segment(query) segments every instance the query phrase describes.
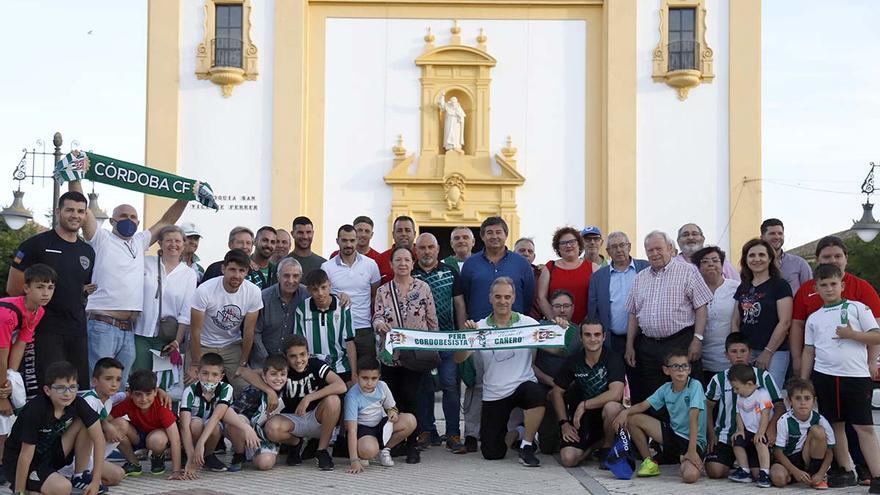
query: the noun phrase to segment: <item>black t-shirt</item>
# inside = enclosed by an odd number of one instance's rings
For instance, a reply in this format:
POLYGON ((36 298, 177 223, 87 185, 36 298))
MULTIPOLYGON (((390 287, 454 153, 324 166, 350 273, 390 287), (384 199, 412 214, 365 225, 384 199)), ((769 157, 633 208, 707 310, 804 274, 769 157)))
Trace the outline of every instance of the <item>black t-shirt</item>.
POLYGON ((611 382, 624 382, 625 376, 625 367, 621 356, 607 349, 603 349, 595 366, 591 368, 585 361, 585 356, 584 352, 569 356, 554 379, 554 383, 564 389, 568 389, 575 381, 581 394, 577 402, 593 398, 607 391, 611 382))
POLYGON ((222 260, 213 263, 208 266, 205 270, 204 274, 202 278, 199 282, 199 285, 210 279, 222 276, 222 260))
MULTIPOLYGON (((779 321, 777 310, 777 301, 786 297, 792 297, 791 287, 784 278, 771 278, 756 286, 750 285, 746 286, 740 285, 734 297, 738 301, 737 310, 740 317, 740 330, 747 338, 751 349, 763 350, 767 345, 776 325, 779 321)), ((787 337, 779 349, 784 350, 789 349, 787 337)))
POLYGON ((86 321, 84 291, 83 286, 91 282, 95 258, 95 250, 81 238, 72 243, 62 239, 53 229, 31 237, 23 242, 16 253, 11 266, 22 271, 37 263, 43 263, 50 266, 56 271, 58 276, 53 297, 45 308, 45 315, 35 330, 39 333, 50 333, 82 336, 86 336, 86 321))
POLYGON ((77 396, 73 402, 65 408, 60 418, 54 417, 54 407, 50 398, 43 394, 39 394, 26 404, 18 416, 6 441, 4 455, 4 465, 16 464, 23 443, 35 445, 34 461, 41 459, 48 453, 55 442, 60 442, 61 437, 71 426, 76 418, 80 419, 87 428, 100 419, 98 413, 94 411, 82 397, 77 396))
MULTIPOLYGON (((331 371, 329 366, 321 359, 310 357, 304 372, 297 372, 292 368, 288 366, 288 376, 287 383, 281 392, 281 400, 285 403, 282 412, 290 414, 294 413, 301 400, 307 395, 328 385, 326 378, 331 371)), ((311 403, 307 409, 309 412, 318 406, 318 401, 311 403)))

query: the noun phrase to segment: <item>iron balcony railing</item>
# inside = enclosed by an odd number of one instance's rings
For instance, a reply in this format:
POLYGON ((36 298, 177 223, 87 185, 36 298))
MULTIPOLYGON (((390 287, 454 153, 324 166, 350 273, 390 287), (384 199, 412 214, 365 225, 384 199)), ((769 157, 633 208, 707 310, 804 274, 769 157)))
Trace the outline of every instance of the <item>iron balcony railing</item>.
POLYGON ((667 46, 667 52, 669 57, 668 62, 668 71, 687 70, 699 70, 699 63, 700 45, 695 41, 690 40, 670 42, 667 46))
POLYGON ((243 44, 241 39, 231 38, 216 38, 212 40, 212 68, 225 67, 243 68, 243 44))

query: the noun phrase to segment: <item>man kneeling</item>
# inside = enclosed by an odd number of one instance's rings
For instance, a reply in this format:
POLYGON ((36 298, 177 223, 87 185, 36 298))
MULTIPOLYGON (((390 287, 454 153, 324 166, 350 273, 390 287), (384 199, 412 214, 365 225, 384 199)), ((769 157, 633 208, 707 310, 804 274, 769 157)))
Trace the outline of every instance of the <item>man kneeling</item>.
POLYGON ((562 464, 567 467, 577 466, 585 459, 590 449, 600 446, 599 459, 603 460, 616 436, 612 423, 623 408, 621 403, 624 391, 625 367, 622 357, 604 346, 605 332, 600 321, 591 319, 583 322, 580 328, 580 336, 583 346, 583 352, 570 356, 565 362, 554 380, 554 387, 551 392, 553 403, 560 424, 562 440, 560 454, 562 464))
MULTIPOLYGON (((464 362, 470 355, 474 355, 476 368, 483 369, 483 389, 480 433, 482 454, 486 460, 504 459, 507 448, 504 441, 511 412, 518 407, 524 410, 524 433, 520 448, 519 461, 527 467, 537 467, 541 464, 535 454, 534 437, 544 415, 546 396, 544 390, 538 383, 532 365, 536 352, 534 348, 455 352, 455 362, 464 362)), ((490 288, 489 295, 493 313, 477 323, 469 320, 465 326, 472 329, 505 328, 539 324, 533 318, 511 311, 515 298, 514 281, 508 277, 500 277, 495 279, 490 288)))

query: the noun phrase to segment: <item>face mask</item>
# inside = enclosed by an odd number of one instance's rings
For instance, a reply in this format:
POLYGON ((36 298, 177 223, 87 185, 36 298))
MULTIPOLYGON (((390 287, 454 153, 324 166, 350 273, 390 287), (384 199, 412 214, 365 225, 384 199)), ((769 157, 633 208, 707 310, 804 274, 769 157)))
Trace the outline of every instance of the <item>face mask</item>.
POLYGON ((131 237, 136 233, 138 225, 133 221, 129 219, 124 219, 116 222, 116 229, 119 234, 124 237, 131 237))
POLYGON ((200 381, 200 384, 203 390, 204 391, 209 393, 214 392, 214 391, 220 383, 214 383, 210 382, 200 381))

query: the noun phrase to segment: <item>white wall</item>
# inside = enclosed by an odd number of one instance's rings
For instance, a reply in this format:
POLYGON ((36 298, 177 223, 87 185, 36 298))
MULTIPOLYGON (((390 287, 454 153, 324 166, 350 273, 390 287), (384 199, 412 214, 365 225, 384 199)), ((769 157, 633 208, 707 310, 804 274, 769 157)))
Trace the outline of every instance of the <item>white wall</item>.
MULTIPOLYGON (((518 149, 518 169, 527 179, 517 195, 522 234, 536 237, 539 261, 551 258, 550 237, 557 226, 568 224, 582 227, 585 148, 586 23, 579 21, 461 21, 462 43, 472 46, 481 26, 488 37, 488 52, 499 61, 492 71, 491 102, 491 153, 498 153, 509 133, 518 149)), ((420 149, 419 107, 420 70, 413 61, 423 52, 426 27, 431 26, 438 46, 449 43, 451 21, 443 20, 373 19, 328 19, 326 28, 325 119, 324 141, 325 174, 323 243, 328 252, 335 244, 336 227, 366 213, 376 221, 374 240, 377 248, 385 247, 392 190, 382 179, 392 165, 391 147, 402 132, 409 154, 420 149)))
POLYGON ((679 101, 675 90, 664 83, 652 81, 652 52, 658 41, 659 10, 660 0, 639 0, 637 16, 637 126, 638 234, 633 240, 639 252, 644 252, 642 239, 649 231, 657 229, 666 231, 674 238, 679 227, 685 223, 694 222, 701 226, 708 244, 717 244, 729 251, 728 160, 728 0, 707 0, 707 42, 714 51, 715 80, 709 84, 702 84, 691 90, 687 100, 679 101))
MULTIPOLYGON (((204 2, 182 1, 181 32, 179 114, 179 174, 209 182, 217 196, 236 196, 236 201, 220 201, 226 208, 218 212, 194 208, 192 202, 181 221, 194 221, 204 234, 198 253, 206 264, 221 258, 227 250, 228 230, 237 225, 245 225, 255 230, 270 220, 271 189, 270 182, 272 139, 272 115, 274 43, 274 0, 254 0, 251 19, 253 39, 259 54, 258 65, 259 75, 257 81, 246 81, 234 89, 231 97, 223 98, 220 87, 207 80, 197 80, 195 74, 197 45, 203 40, 204 2), (256 204, 259 210, 229 210, 231 204, 256 204), (242 196, 255 196, 256 202, 242 202, 242 196)), ((276 225, 288 229, 289 225, 276 225)))

